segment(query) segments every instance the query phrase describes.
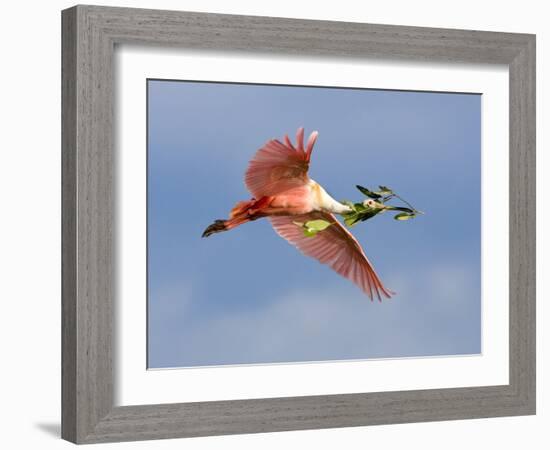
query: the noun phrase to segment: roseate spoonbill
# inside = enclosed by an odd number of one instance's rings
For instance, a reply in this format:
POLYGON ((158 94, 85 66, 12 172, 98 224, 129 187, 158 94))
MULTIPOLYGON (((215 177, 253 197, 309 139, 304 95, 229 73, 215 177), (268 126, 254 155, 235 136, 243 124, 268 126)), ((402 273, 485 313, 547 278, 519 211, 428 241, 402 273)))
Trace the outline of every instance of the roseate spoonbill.
MULTIPOLYGON (((307 176, 312 151, 318 135, 316 131, 312 132, 304 149, 304 128, 298 128, 295 147, 286 134, 283 142, 275 139, 270 140, 258 150, 250 162, 245 175, 245 183, 253 198, 249 200, 239 202, 233 207, 228 220, 217 220, 206 228, 202 236, 207 237, 213 234, 232 229, 244 223, 267 217, 278 234, 300 250, 304 254, 318 260, 357 285, 372 300, 374 295, 381 301, 381 295, 390 298, 393 292, 385 288, 355 237, 337 220, 334 214, 345 214, 354 212, 352 207, 339 202, 332 198, 321 185, 307 176), (321 232, 309 237, 305 235, 301 224, 319 220, 332 224, 321 232)), ((376 212, 393 208, 369 198, 363 204, 376 212)))

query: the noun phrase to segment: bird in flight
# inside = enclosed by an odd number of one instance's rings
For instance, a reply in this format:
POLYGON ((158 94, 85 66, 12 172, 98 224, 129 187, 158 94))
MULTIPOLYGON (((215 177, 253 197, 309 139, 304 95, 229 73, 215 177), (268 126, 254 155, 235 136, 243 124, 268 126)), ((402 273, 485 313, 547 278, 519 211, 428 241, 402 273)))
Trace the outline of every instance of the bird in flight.
MULTIPOLYGON (((333 199, 322 186, 308 176, 308 172, 312 151, 318 135, 316 131, 312 132, 304 146, 304 128, 298 128, 295 146, 286 134, 283 142, 273 138, 258 150, 250 162, 245 174, 245 184, 253 197, 249 200, 238 202, 231 211, 228 220, 217 220, 207 227, 202 236, 207 237, 213 234, 230 230, 242 224, 262 218, 267 218, 277 233, 305 255, 316 259, 321 263, 327 265, 339 274, 356 284, 372 301, 375 296, 380 300, 382 296, 390 298, 394 293, 384 286, 356 238, 340 223, 335 214, 344 216, 356 213, 352 204, 344 204, 333 199), (320 232, 312 233, 304 232, 304 223, 325 224, 320 232)), ((391 207, 370 197, 362 205, 372 211, 369 217, 386 209, 407 209, 391 207)))

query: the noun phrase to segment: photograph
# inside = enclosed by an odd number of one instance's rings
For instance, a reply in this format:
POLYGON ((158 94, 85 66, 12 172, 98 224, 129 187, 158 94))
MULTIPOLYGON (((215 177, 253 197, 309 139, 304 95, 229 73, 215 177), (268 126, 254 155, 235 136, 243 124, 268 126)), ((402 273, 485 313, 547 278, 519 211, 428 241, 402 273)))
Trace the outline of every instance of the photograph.
POLYGON ((235 83, 194 80, 147 79, 147 369, 157 369, 236 365, 344 361, 384 358, 437 357, 481 354, 481 95, 477 93, 389 90, 347 87, 235 83))

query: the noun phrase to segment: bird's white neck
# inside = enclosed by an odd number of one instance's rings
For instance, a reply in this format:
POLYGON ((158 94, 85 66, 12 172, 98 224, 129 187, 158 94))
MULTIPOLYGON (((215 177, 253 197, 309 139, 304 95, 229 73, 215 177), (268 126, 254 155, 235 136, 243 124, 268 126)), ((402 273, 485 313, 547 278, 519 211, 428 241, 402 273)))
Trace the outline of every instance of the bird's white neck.
POLYGON ((312 190, 313 209, 325 211, 330 212, 336 214, 343 214, 353 211, 350 207, 339 202, 333 198, 326 192, 324 188, 313 180, 310 180, 311 192, 312 190))

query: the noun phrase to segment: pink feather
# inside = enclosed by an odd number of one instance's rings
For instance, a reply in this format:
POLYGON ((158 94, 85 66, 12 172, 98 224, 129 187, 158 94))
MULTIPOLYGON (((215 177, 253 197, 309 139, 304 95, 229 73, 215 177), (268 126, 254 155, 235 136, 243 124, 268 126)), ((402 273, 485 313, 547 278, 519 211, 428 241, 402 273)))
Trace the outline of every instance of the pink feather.
POLYGON ((326 264, 342 276, 350 280, 363 290, 372 300, 374 295, 381 301, 381 295, 390 298, 393 292, 385 288, 357 240, 341 224, 333 214, 319 211, 315 211, 306 214, 291 216, 273 216, 269 218, 276 232, 290 243, 298 248, 303 254, 316 259, 323 264, 326 264), (305 236, 301 227, 295 224, 319 219, 329 221, 332 225, 312 237, 305 236))

